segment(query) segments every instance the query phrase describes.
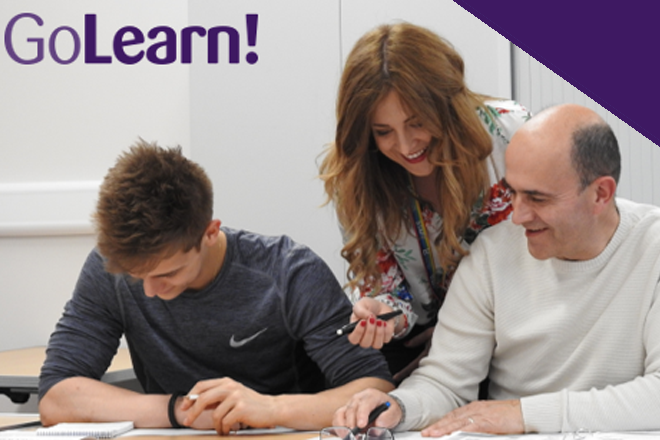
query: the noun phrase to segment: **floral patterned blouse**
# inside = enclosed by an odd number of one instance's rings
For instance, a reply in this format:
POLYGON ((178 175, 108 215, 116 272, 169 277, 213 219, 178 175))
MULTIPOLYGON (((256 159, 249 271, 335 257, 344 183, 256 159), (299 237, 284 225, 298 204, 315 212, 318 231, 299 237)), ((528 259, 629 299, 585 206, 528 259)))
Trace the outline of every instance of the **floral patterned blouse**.
MULTIPOLYGON (((427 326, 435 323, 436 317, 452 278, 455 267, 444 273, 441 268, 436 268, 432 278, 439 280, 432 288, 422 255, 416 231, 402 228, 402 232, 391 247, 382 247, 377 256, 377 263, 381 273, 382 290, 374 297, 396 309, 403 310, 408 329, 395 337, 403 338, 415 324, 427 326)), ((493 100, 485 102, 487 111, 479 107, 478 112, 484 126, 492 137, 493 143, 493 152, 489 159, 489 174, 492 185, 489 197, 482 195, 473 207, 470 222, 461 240, 463 247, 467 249, 481 231, 509 217, 512 210, 511 195, 500 181, 504 174, 504 152, 512 135, 532 115, 524 107, 513 101, 507 100, 493 100)), ((421 216, 432 244, 441 231, 442 219, 433 209, 430 204, 421 204, 421 216)), ((375 296, 369 285, 363 285, 354 292, 354 301, 364 296, 375 296)), ((435 262, 440 260, 435 246, 431 245, 435 262)))

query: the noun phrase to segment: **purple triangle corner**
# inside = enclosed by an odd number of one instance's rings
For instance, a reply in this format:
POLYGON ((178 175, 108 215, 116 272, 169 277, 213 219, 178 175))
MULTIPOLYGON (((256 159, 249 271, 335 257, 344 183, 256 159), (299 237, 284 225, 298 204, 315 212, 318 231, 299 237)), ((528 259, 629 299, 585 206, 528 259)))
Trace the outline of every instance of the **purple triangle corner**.
POLYGON ((459 5, 598 103, 656 144, 660 146, 660 124, 656 123, 655 108, 660 100, 660 56, 657 45, 660 40, 656 31, 660 2, 640 2, 624 6, 613 4, 607 7, 603 2, 590 1, 578 2, 566 0, 556 0, 550 3, 519 0, 483 1, 453 0, 459 5))

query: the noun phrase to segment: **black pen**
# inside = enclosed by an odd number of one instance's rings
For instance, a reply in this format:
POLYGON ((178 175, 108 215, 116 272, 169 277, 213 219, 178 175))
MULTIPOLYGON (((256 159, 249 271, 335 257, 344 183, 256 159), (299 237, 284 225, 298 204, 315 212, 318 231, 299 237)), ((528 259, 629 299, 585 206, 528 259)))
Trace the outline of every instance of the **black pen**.
POLYGON ((354 437, 362 430, 368 428, 372 424, 373 424, 378 417, 379 416, 390 407, 390 402, 386 402, 373 409, 369 415, 367 425, 363 428, 356 427, 351 430, 354 437))
MULTIPOLYGON (((336 331, 337 335, 350 334, 356 327, 360 321, 359 320, 352 323, 346 325, 336 331)), ((395 317, 403 313, 401 309, 388 313, 382 314, 375 317, 380 320, 386 321, 395 317)))

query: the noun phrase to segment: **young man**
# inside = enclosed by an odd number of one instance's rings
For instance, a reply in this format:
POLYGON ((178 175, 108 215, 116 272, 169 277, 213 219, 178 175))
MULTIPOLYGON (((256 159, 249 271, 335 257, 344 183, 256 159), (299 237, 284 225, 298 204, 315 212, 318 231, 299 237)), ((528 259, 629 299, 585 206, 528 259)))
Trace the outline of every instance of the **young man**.
POLYGON ((121 156, 102 182, 95 218, 99 247, 86 260, 72 298, 50 339, 40 379, 40 411, 42 423, 133 420, 137 428, 189 426, 226 433, 237 428, 282 426, 300 429, 318 429, 330 425, 334 411, 356 392, 371 386, 387 392, 393 388, 386 363, 377 351, 358 348, 334 333, 351 315, 351 305, 327 266, 313 252, 285 237, 268 237, 222 227, 212 216, 213 196, 211 183, 201 167, 182 156, 180 149, 167 150, 142 141, 121 156), (127 339, 137 377, 146 393, 141 394, 100 382, 123 336, 127 339), (183 396, 189 393, 199 395, 195 401, 183 396))
POLYGON ((337 411, 334 423, 363 426, 370 409, 389 399, 393 408, 381 415, 375 424, 404 430, 423 429, 422 435, 437 437, 457 430, 507 434, 534 432, 660 430, 660 208, 614 198, 620 170, 620 157, 615 137, 607 124, 591 110, 575 105, 562 105, 542 112, 526 123, 513 137, 506 153, 506 180, 513 196, 513 218, 482 233, 460 264, 439 316, 430 352, 410 378, 389 395, 371 390, 357 394, 347 406, 337 411), (477 398, 478 384, 488 375, 490 400, 473 402, 477 398))

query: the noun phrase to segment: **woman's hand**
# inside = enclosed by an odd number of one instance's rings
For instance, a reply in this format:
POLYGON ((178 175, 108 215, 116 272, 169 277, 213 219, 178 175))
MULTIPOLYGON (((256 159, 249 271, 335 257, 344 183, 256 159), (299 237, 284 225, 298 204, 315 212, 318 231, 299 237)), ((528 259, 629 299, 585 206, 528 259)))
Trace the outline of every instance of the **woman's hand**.
POLYGON ((381 302, 369 297, 364 297, 354 304, 351 322, 360 321, 353 332, 348 335, 348 339, 352 344, 367 348, 371 347, 377 349, 381 349, 385 343, 389 342, 396 331, 401 329, 395 329, 395 323, 402 320, 393 319, 388 321, 380 320, 375 316, 394 311, 391 307, 381 302))

